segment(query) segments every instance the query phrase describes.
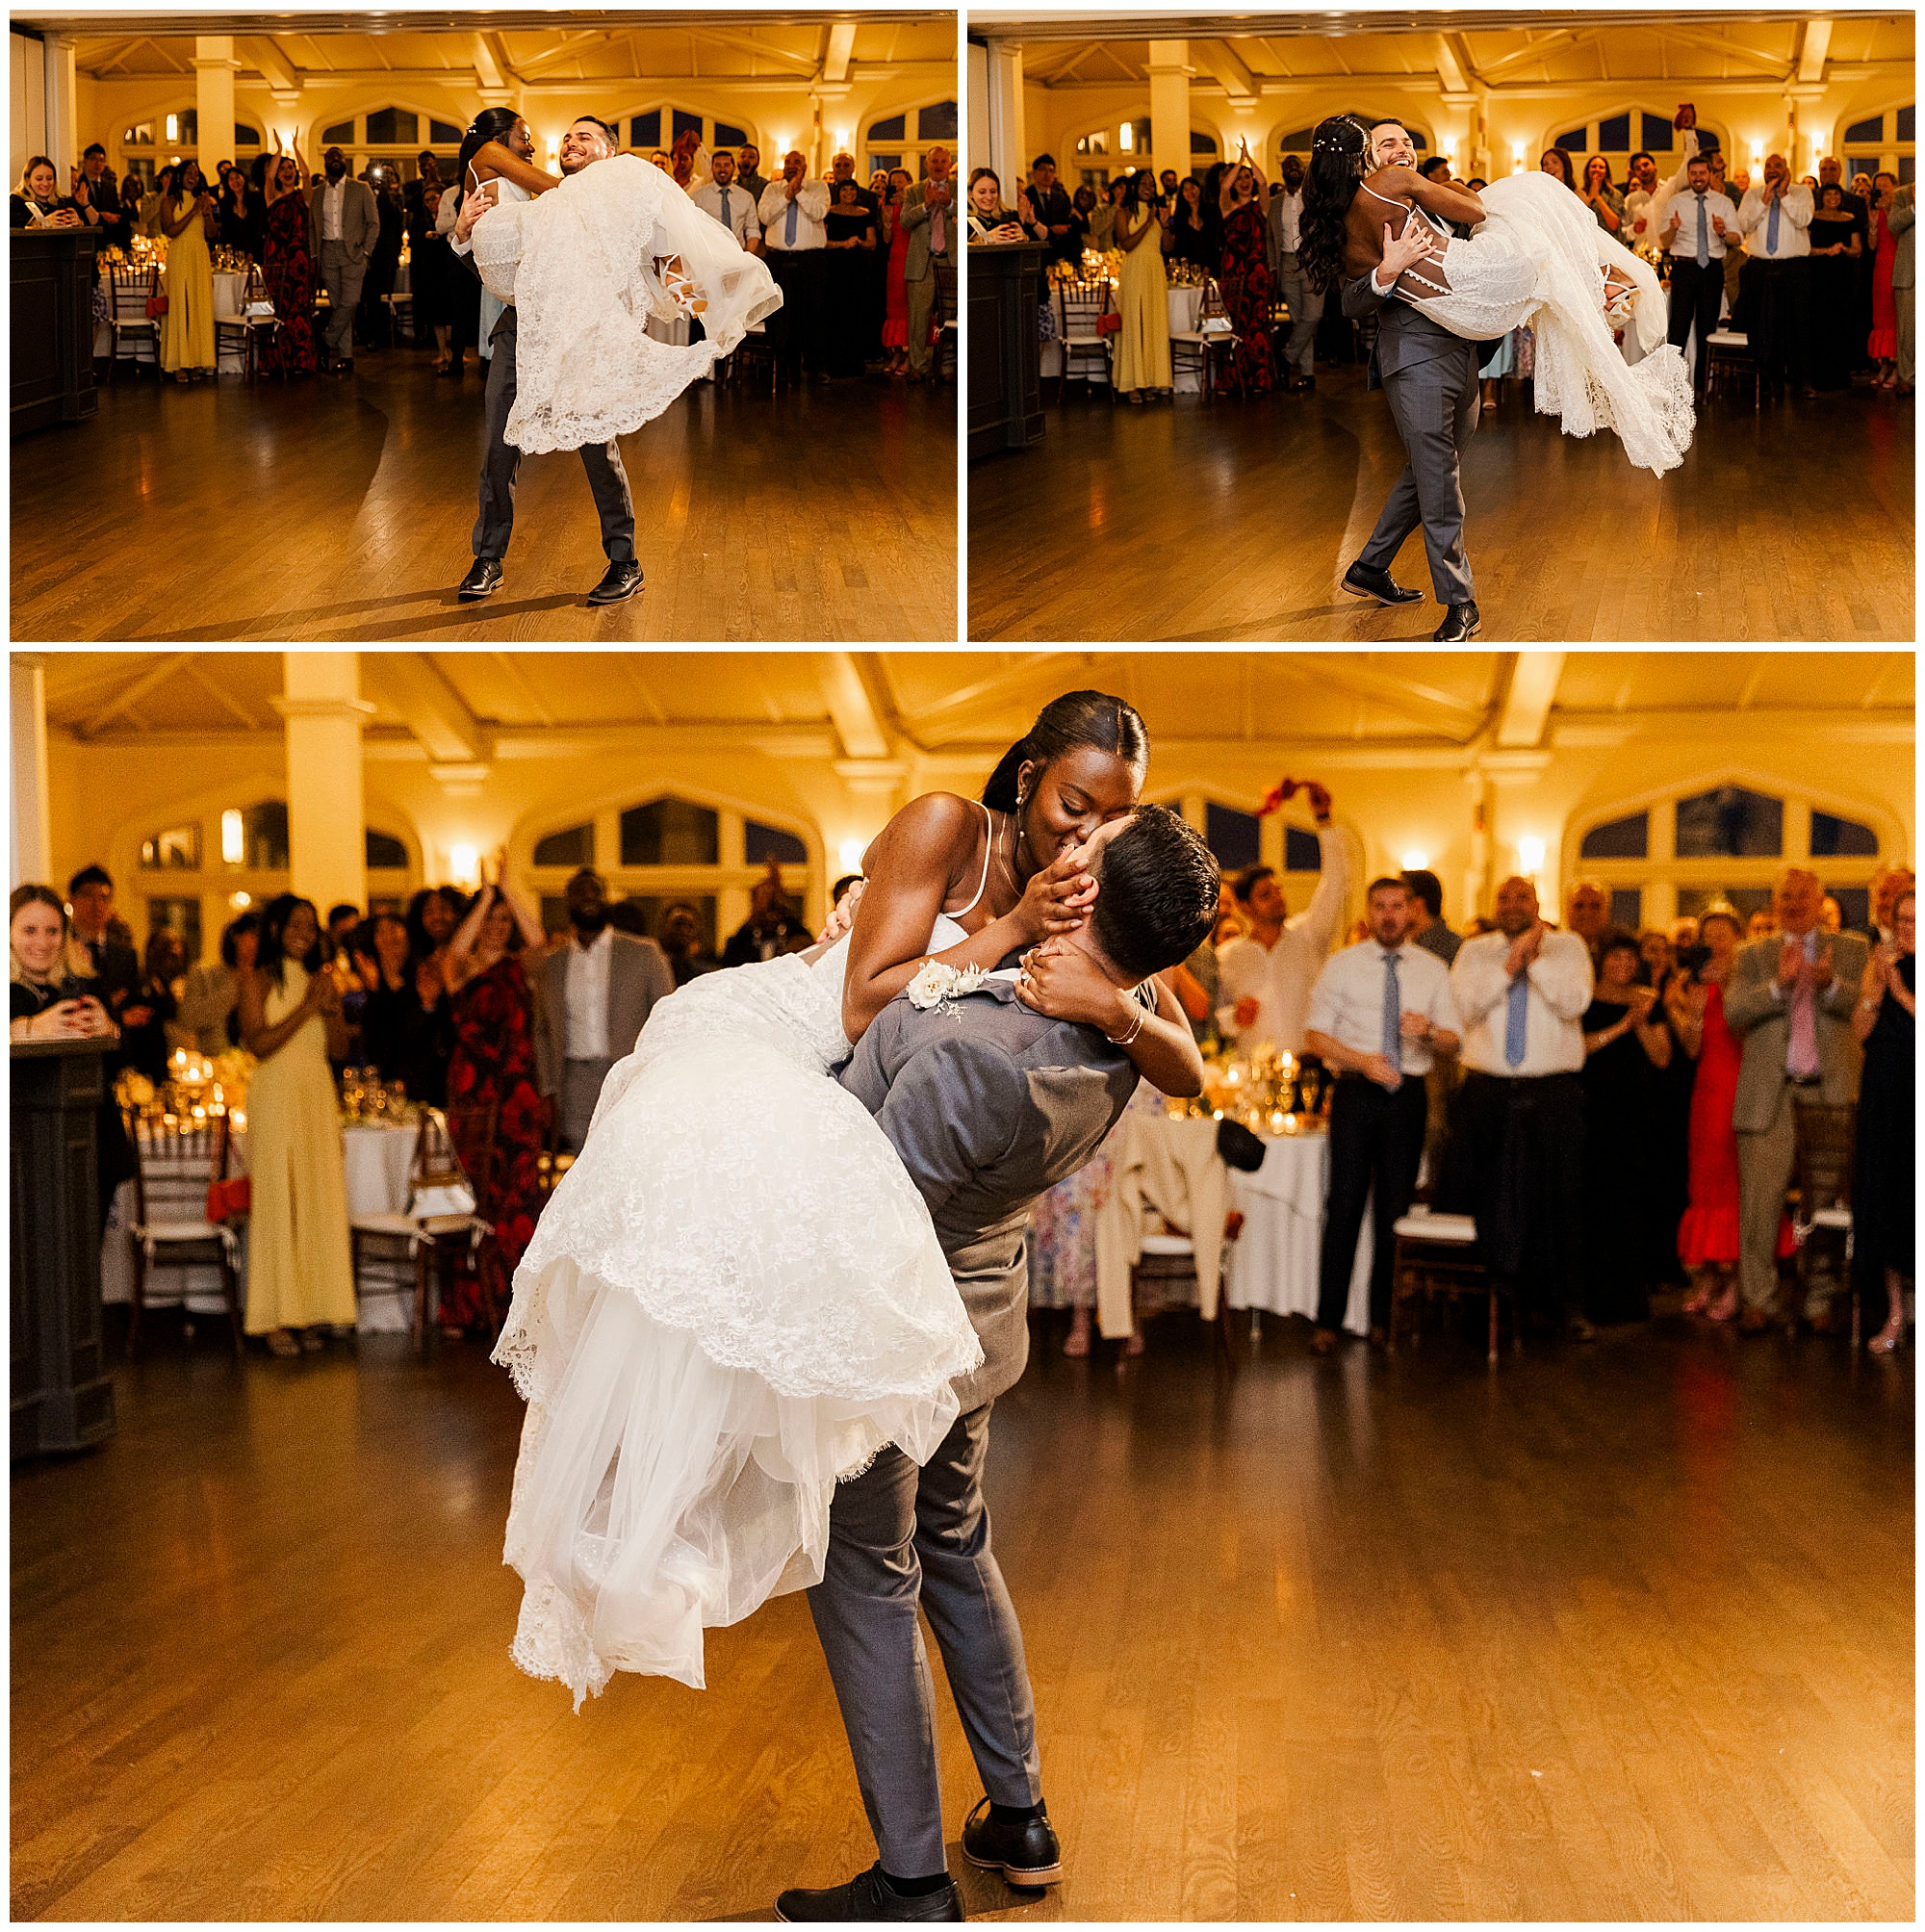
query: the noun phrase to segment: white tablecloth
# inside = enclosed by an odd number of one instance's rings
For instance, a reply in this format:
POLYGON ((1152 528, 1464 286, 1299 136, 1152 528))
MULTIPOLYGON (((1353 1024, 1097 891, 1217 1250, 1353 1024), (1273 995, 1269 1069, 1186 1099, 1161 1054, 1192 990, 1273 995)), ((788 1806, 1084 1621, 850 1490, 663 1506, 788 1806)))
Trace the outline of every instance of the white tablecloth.
MULTIPOLYGON (((1168 325, 1172 334, 1194 330, 1202 295, 1200 287, 1172 287, 1167 290, 1168 325)), ((1108 385, 1108 363, 1099 365, 1093 356, 1079 357, 1071 379, 1087 380, 1098 386, 1108 385)), ((1062 354, 1060 340, 1047 340, 1041 345, 1040 376, 1054 377, 1061 372, 1062 354)), ((1197 393, 1201 386, 1199 374, 1189 368, 1176 373, 1172 383, 1178 393, 1197 393)), ((1063 304, 1060 289, 1052 288, 1051 302, 1060 335, 1063 325, 1063 304)))
MULTIPOLYGON (((1242 1231, 1229 1250, 1224 1295, 1229 1305, 1315 1318, 1318 1302, 1320 1254, 1329 1157, 1328 1134, 1324 1132, 1268 1138, 1264 1167, 1252 1173, 1230 1171, 1231 1205, 1245 1216, 1242 1231)), ((1362 1335, 1369 1327, 1369 1281, 1373 1249, 1372 1225, 1367 1209, 1351 1274, 1344 1327, 1362 1335)))
MULTIPOLYGON (((218 320, 229 320, 240 316, 248 276, 244 271, 223 271, 214 274, 214 314, 218 320)), ((244 365, 244 353, 237 348, 221 347, 218 354, 218 369, 223 373, 243 373, 244 365)), ((99 322, 94 331, 93 355, 104 359, 113 352, 113 338, 107 322, 99 322)), ((120 359, 150 359, 137 338, 130 336, 122 339, 119 351, 120 359)), ((161 269, 160 287, 164 293, 167 286, 167 270, 164 263, 161 269)))
MULTIPOLYGON (((418 1128, 404 1123, 360 1123, 343 1128, 344 1175, 349 1215, 405 1212, 418 1128)), ((357 1326, 360 1332, 405 1332, 411 1325, 414 1287, 411 1268, 371 1262, 363 1271, 357 1326)), ((136 1216, 135 1187, 131 1178, 119 1188, 102 1248, 102 1301, 130 1302, 134 1276, 134 1245, 129 1229, 136 1216)), ((183 1299, 192 1314, 223 1315, 218 1268, 209 1263, 184 1267, 165 1266, 150 1270, 145 1294, 149 1305, 169 1304, 183 1299)), ((246 1172, 246 1135, 238 1133, 230 1141, 229 1172, 235 1174, 246 1172)), ((241 1225, 239 1299, 244 1311, 246 1301, 246 1230, 241 1225)))

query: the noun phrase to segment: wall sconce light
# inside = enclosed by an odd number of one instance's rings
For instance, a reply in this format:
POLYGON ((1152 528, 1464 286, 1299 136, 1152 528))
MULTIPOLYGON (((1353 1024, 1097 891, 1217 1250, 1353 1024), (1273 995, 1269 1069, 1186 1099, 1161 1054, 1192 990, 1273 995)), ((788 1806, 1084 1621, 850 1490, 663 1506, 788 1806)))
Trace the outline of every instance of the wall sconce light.
POLYGON ((238 890, 230 895, 228 902, 231 910, 237 914, 244 912, 252 904, 251 895, 244 890, 238 890))
POLYGON ((1125 154, 1134 152, 1134 129, 1132 124, 1127 122, 1120 125, 1118 132, 1119 149, 1125 154))
POLYGON ((1512 147, 1513 159, 1513 174, 1524 170, 1526 160, 1526 145, 1522 142, 1514 142, 1512 147))
POLYGON ((1541 837, 1526 837, 1519 839, 1517 848, 1521 871, 1527 875, 1534 876, 1541 871, 1545 863, 1546 849, 1545 841, 1541 837))
POLYGON ((1424 850, 1412 848, 1401 853, 1399 860, 1400 868, 1407 870, 1420 870, 1426 869, 1428 865, 1428 854, 1424 850))
POLYGON ((449 860, 453 883, 465 889, 474 887, 478 881, 479 852, 475 844, 458 843, 449 847, 449 860))
POLYGON ((244 853, 243 813, 237 809, 230 809, 222 811, 220 818, 221 854, 223 863, 233 865, 242 864, 244 853))
POLYGON ((837 853, 840 871, 845 874, 861 872, 867 841, 860 837, 843 838, 839 843, 837 853))

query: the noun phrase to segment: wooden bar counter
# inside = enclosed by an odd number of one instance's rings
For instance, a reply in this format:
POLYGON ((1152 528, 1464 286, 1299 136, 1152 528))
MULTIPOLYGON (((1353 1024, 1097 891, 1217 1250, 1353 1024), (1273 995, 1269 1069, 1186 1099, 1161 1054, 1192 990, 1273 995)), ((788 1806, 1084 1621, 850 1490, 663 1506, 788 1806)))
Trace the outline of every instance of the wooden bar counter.
POLYGON ((967 452, 971 460, 996 451, 1026 448, 1040 440, 1045 426, 1040 401, 1038 318, 1044 249, 1034 243, 973 245, 967 249, 969 323, 967 452))

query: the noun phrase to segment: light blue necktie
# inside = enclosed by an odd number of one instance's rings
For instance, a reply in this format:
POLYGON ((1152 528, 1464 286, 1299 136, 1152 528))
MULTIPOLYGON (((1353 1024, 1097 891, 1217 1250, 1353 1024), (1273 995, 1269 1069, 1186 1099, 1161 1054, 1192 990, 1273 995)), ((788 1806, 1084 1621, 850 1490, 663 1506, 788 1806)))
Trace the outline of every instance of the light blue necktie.
POLYGON ((1781 203, 1780 199, 1772 199, 1767 220, 1766 237, 1766 254, 1775 257, 1778 244, 1781 203))
POLYGON ((791 249, 795 246, 799 208, 796 200, 790 199, 787 207, 784 230, 784 246, 791 249))
POLYGON ((1528 984, 1527 975, 1521 973, 1511 980, 1507 997, 1504 1049, 1506 1064, 1514 1068, 1522 1066, 1526 1054, 1528 984))
POLYGON ((1382 1053, 1393 1069, 1401 1075, 1401 1005, 1399 974, 1399 961, 1396 953, 1387 952, 1383 955, 1385 966, 1385 977, 1382 1013, 1382 1053))
POLYGON ((721 191, 721 219, 724 226, 730 228, 732 235, 732 225, 731 216, 730 189, 725 185, 721 191))
POLYGON ((1701 193, 1697 194, 1698 208, 1697 245, 1696 262, 1701 269, 1708 267, 1709 259, 1707 204, 1705 194, 1701 193))

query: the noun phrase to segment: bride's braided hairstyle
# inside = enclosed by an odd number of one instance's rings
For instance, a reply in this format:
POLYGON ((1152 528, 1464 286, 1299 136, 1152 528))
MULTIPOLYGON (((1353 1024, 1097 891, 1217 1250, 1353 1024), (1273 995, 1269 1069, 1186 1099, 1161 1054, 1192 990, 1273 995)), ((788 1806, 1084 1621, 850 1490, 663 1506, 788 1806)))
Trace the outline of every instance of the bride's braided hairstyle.
POLYGON ((1371 151, 1370 130, 1359 116, 1347 114, 1326 118, 1316 127, 1304 188, 1304 206, 1299 231, 1299 264, 1311 286, 1322 294, 1340 281, 1348 240, 1347 218, 1360 180, 1368 170, 1371 151))

